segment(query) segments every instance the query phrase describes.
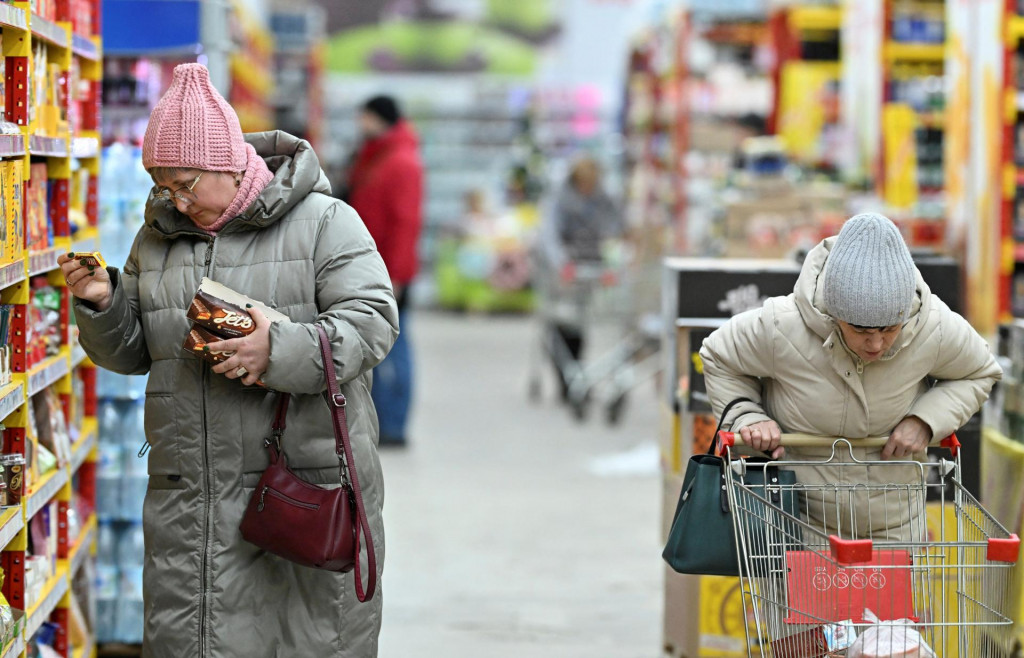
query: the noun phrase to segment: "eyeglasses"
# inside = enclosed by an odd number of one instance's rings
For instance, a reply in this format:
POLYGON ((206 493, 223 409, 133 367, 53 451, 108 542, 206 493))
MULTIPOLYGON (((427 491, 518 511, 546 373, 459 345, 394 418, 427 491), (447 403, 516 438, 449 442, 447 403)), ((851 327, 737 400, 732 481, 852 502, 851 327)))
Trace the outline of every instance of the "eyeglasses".
POLYGON ((203 174, 202 172, 189 184, 172 191, 166 188, 154 188, 153 194, 154 198, 159 199, 171 203, 178 201, 182 202, 187 207, 194 203, 197 199, 193 190, 203 174))

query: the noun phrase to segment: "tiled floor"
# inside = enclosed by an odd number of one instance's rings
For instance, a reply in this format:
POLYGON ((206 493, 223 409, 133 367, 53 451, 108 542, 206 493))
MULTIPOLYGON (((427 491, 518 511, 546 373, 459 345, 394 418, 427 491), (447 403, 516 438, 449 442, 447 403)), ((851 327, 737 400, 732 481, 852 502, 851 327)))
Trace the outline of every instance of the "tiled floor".
POLYGON ((409 449, 385 451, 387 554, 384 582, 385 615, 380 654, 381 658, 652 658, 659 655, 661 628, 660 496, 653 445, 657 437, 657 415, 653 383, 635 392, 621 426, 610 430, 597 413, 588 423, 576 424, 550 397, 537 406, 526 402, 528 349, 537 329, 529 318, 488 318, 419 313, 409 327, 417 357, 417 402, 409 449))

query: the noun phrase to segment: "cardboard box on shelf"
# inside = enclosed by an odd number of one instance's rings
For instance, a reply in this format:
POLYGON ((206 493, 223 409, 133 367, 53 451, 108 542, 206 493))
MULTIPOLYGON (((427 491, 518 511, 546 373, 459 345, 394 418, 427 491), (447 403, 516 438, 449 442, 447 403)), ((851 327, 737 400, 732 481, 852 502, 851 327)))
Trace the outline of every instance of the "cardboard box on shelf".
POLYGON ((784 258, 798 248, 812 246, 820 239, 820 231, 816 223, 813 209, 807 201, 795 195, 781 195, 731 203, 727 205, 723 230, 726 258, 784 258))

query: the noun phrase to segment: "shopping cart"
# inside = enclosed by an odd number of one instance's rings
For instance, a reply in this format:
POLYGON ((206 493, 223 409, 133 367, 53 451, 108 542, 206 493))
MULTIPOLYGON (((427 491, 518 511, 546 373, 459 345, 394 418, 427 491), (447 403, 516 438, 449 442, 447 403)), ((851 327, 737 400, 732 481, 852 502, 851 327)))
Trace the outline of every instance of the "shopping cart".
POLYGON ((658 290, 656 268, 654 282, 645 286, 647 269, 632 263, 616 267, 600 262, 583 262, 569 263, 557 268, 541 260, 534 266, 534 287, 537 294, 537 330, 529 365, 529 397, 538 402, 543 394, 543 371, 553 364, 566 389, 565 400, 577 420, 583 420, 595 399, 599 399, 605 409, 607 422, 614 424, 620 420, 630 391, 639 383, 655 376, 660 368, 660 321, 656 314, 643 312, 641 290, 658 290), (586 352, 597 355, 579 359, 565 338, 567 332, 586 340, 586 352))
MULTIPOLYGON (((955 436, 942 441, 952 457, 931 464, 912 461, 868 461, 854 456, 863 448, 882 446, 888 438, 853 440, 784 434, 782 445, 810 452, 814 459, 763 463, 742 458, 741 436, 722 431, 728 499, 733 518, 747 629, 748 657, 809 658, 820 656, 845 656, 852 638, 867 633, 862 642, 882 627, 869 631, 876 619, 893 622, 898 636, 912 628, 939 658, 984 658, 1015 655, 1008 612, 1011 577, 1021 545, 959 482, 960 460, 955 436), (780 484, 780 478, 765 477, 762 485, 746 485, 748 470, 769 468, 792 470, 797 484, 780 484)), ((906 647, 891 647, 892 656, 931 656, 922 645, 919 653, 901 653, 906 647)))

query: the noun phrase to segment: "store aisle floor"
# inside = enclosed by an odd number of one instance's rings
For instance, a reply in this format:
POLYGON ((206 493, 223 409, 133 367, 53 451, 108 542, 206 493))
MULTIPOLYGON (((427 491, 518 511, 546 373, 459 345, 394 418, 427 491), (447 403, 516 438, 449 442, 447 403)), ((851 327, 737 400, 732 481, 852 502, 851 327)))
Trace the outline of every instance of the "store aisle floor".
POLYGON ((410 330, 417 356, 417 404, 407 451, 385 450, 382 456, 387 490, 385 507, 388 547, 384 583, 384 620, 380 658, 652 658, 660 654, 661 590, 659 480, 653 463, 658 424, 653 383, 636 390, 621 427, 609 429, 598 415, 580 426, 550 399, 531 406, 525 398, 528 351, 535 324, 524 318, 484 318, 418 313, 410 330))

